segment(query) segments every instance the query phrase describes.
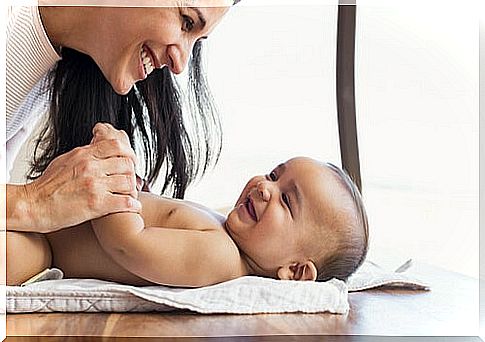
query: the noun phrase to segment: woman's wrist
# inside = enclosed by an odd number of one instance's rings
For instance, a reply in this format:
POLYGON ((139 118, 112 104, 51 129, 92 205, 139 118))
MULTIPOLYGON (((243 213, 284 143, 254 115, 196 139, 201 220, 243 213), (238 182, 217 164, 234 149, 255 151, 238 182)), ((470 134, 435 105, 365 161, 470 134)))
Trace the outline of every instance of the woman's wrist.
POLYGON ((36 220, 33 214, 32 203, 28 189, 28 185, 22 184, 7 184, 6 191, 6 209, 7 231, 36 231, 36 228, 40 228, 35 224, 36 220))

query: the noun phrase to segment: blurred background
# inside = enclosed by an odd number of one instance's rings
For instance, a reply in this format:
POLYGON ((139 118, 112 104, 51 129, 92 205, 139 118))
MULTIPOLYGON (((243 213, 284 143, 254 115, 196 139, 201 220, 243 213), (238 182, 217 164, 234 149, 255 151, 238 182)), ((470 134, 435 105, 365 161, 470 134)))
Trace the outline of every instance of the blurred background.
MULTIPOLYGON (((371 239, 369 259, 393 267, 411 258, 478 278, 479 225, 478 192, 478 122, 479 60, 478 19, 457 2, 429 1, 418 3, 388 0, 385 4, 358 0, 356 31, 356 94, 358 134, 364 199, 369 216, 371 239)), ((223 151, 218 165, 188 191, 186 198, 222 210, 231 207, 249 178, 257 174, 266 174, 277 164, 299 154, 340 164, 335 85, 337 16, 337 1, 304 1, 304 5, 289 0, 276 7, 268 1, 244 0, 230 11, 208 40, 207 61, 208 78, 221 114, 224 133, 223 151)), ((13 181, 22 183, 31 148, 28 142, 16 161, 13 181)))

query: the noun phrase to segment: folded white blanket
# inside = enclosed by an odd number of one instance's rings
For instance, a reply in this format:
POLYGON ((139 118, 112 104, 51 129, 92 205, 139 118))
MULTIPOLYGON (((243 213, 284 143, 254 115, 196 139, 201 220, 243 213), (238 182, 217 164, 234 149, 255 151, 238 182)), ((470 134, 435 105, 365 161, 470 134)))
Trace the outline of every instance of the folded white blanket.
MULTIPOLYGON (((347 283, 334 279, 327 282, 306 282, 277 280, 252 276, 248 276, 211 286, 191 289, 160 286, 136 287, 92 279, 65 279, 38 281, 26 286, 7 286, 7 298, 6 307, 8 313, 45 312, 129 312, 170 311, 176 309, 186 309, 200 313, 226 313, 243 314, 300 312, 309 313, 326 312, 344 314, 349 310, 348 291, 362 290, 384 285, 409 287, 413 289, 427 289, 427 285, 400 273, 384 271, 372 262, 365 262, 355 275, 350 278, 347 283)), ((51 271, 51 276, 62 276, 61 272, 51 271)))

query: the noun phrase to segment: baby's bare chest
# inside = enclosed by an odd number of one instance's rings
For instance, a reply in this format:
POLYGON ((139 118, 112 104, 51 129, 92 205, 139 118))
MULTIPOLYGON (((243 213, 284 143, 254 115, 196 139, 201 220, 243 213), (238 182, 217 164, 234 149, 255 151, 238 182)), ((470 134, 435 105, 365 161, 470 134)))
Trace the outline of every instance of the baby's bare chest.
POLYGON ((145 223, 145 227, 158 227, 197 230, 224 230, 224 225, 225 217, 209 209, 194 203, 186 201, 181 201, 148 194, 140 194, 140 199, 143 207, 142 216, 145 223))

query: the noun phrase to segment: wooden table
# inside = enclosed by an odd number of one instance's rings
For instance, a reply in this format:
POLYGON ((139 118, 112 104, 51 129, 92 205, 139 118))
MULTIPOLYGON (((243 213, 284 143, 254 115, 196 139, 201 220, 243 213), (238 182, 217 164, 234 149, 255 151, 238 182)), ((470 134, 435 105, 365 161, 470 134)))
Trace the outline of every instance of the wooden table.
MULTIPOLYGON (((325 341, 381 341, 375 336, 478 336, 479 281, 475 279, 427 265, 419 264, 413 267, 413 273, 431 285, 432 291, 412 291, 400 289, 381 289, 348 294, 351 310, 347 315, 315 314, 213 315, 203 315, 186 312, 162 313, 98 314, 94 313, 74 314, 55 313, 47 314, 17 314, 7 315, 7 336, 90 336, 123 337, 133 336, 144 337, 162 337, 271 336, 271 340, 278 340, 281 335, 307 336, 309 340, 312 336, 327 335, 325 341), (355 336, 334 336, 333 335, 353 335, 355 336), (355 335, 371 335, 359 337, 355 335)), ((475 341, 480 339, 459 337, 445 339, 441 337, 432 341, 475 341)), ((25 338, 9 338, 8 341, 21 341, 25 338)))

